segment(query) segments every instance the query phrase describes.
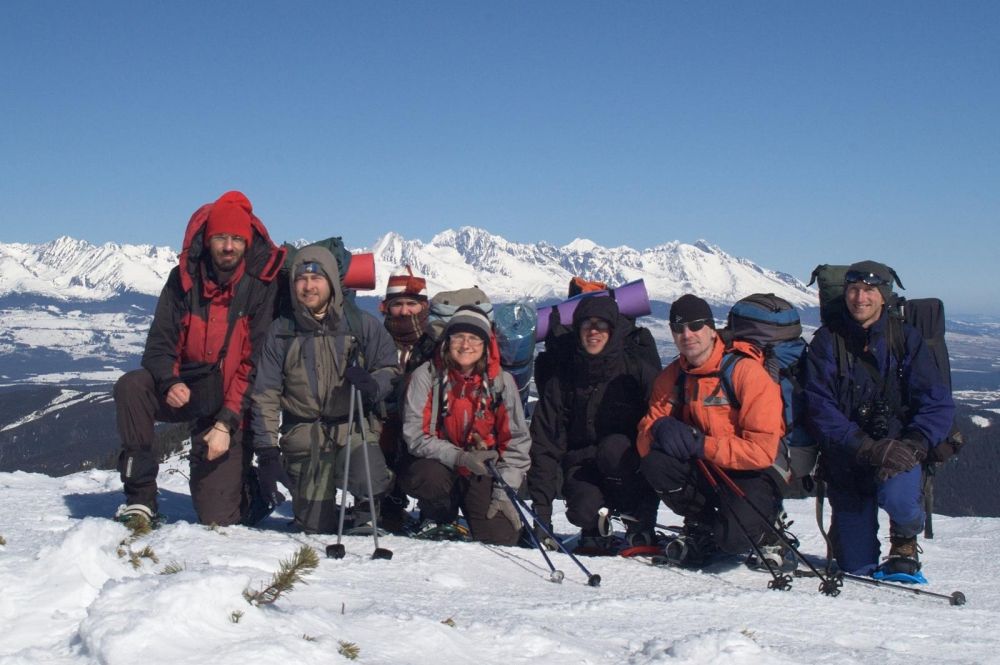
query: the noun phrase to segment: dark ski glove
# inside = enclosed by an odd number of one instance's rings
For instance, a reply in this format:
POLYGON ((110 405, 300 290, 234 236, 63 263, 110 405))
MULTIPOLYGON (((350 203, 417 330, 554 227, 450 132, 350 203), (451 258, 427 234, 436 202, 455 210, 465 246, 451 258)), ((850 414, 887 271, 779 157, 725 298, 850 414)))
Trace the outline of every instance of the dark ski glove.
POLYGON ((900 473, 908 471, 921 463, 926 458, 926 452, 922 447, 910 440, 905 439, 901 440, 885 438, 877 440, 865 437, 856 454, 857 460, 861 463, 877 467, 879 480, 884 481, 900 473))
POLYGON ((378 384, 370 372, 360 366, 354 365, 347 368, 344 375, 347 381, 361 392, 362 396, 369 400, 373 400, 377 397, 379 390, 378 384))
POLYGON ((503 515, 511 524, 516 532, 520 532, 521 528, 521 521, 518 512, 504 488, 495 486, 492 491, 491 501, 486 512, 486 519, 493 519, 498 513, 503 515))
POLYGON ((276 447, 257 449, 257 474, 262 494, 272 507, 276 507, 285 501, 285 496, 279 491, 277 486, 279 482, 287 488, 291 488, 292 483, 281 462, 280 450, 276 447))
POLYGON ((486 462, 496 462, 499 456, 496 450, 469 450, 460 452, 456 461, 456 468, 465 468, 472 474, 477 476, 488 475, 489 471, 486 466, 486 462))
POLYGON ((653 442, 652 447, 661 451, 673 457, 684 460, 696 457, 703 457, 704 451, 704 435, 697 430, 677 419, 669 416, 659 418, 654 422, 651 431, 653 442))

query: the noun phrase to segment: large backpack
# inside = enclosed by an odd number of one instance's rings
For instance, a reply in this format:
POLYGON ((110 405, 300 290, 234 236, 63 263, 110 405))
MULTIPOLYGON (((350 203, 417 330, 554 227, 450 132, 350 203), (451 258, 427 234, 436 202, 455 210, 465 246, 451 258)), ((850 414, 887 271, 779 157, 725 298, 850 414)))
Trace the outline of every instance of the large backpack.
POLYGON ((730 403, 738 409, 740 405, 734 391, 732 376, 736 364, 740 359, 749 358, 760 361, 781 390, 785 432, 773 467, 786 482, 811 476, 815 467, 818 453, 817 445, 805 428, 805 406, 800 377, 807 345, 801 335, 802 329, 798 311, 787 301, 773 294, 758 294, 745 297, 733 305, 728 314, 727 327, 719 332, 727 347, 720 368, 720 381, 730 403), (751 343, 761 351, 761 358, 742 353, 731 344, 737 340, 751 343))

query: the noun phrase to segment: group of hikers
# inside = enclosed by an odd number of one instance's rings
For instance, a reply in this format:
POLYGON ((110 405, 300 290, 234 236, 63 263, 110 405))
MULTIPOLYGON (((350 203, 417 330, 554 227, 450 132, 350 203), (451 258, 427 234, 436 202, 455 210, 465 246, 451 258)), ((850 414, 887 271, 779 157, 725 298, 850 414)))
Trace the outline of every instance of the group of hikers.
MULTIPOLYGON (((431 325, 426 281, 405 266, 389 278, 379 318, 356 307, 341 283, 344 267, 332 249, 319 242, 294 252, 274 244, 243 193, 232 191, 196 210, 188 225, 180 257, 160 295, 139 369, 123 374, 114 391, 122 450, 118 461, 126 499, 117 519, 158 522, 155 422, 191 423, 190 494, 200 523, 221 525, 256 524, 285 499, 279 485, 290 491, 295 527, 310 533, 338 533, 348 493, 355 497, 347 528, 371 525, 426 538, 459 538, 513 546, 523 537, 553 549, 553 501, 565 500, 567 520, 580 529, 576 552, 595 553, 613 548, 602 508, 623 517, 628 545, 661 546, 669 564, 704 567, 717 552, 748 556, 748 564, 771 568, 788 556, 782 513, 783 475, 775 471, 786 433, 782 393, 756 346, 724 336, 707 301, 692 293, 671 303, 668 325, 679 355, 663 369, 650 332, 635 324, 606 292, 579 300, 559 353, 548 347, 535 364, 538 396, 529 425, 517 383, 502 366, 485 296, 458 307, 442 325, 431 325), (660 502, 684 519, 680 533, 665 540, 657 530, 660 502), (525 524, 512 489, 530 499, 535 523, 525 524), (729 482, 739 501, 718 488, 729 482), (419 519, 407 509, 414 497, 419 519)), ((925 464, 947 460, 955 404, 920 333, 887 315, 895 273, 882 263, 864 260, 849 267, 843 279, 843 319, 821 326, 808 346, 799 375, 808 429, 822 453, 817 475, 825 481, 833 513, 829 536, 839 568, 858 575, 920 575, 918 536, 924 525, 923 478, 925 464), (881 557, 877 518, 880 507, 890 515, 890 549, 881 557)))

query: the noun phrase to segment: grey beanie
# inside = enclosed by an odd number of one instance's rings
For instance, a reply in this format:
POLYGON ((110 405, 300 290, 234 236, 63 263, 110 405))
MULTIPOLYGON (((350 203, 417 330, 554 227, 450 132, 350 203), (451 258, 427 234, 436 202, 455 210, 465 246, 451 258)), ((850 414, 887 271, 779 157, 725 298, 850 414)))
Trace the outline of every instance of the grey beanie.
POLYGON ((455 333, 466 332, 474 334, 481 338, 485 343, 489 341, 491 330, 491 324, 486 314, 476 306, 466 305, 458 308, 449 320, 444 332, 445 336, 450 336, 455 333))

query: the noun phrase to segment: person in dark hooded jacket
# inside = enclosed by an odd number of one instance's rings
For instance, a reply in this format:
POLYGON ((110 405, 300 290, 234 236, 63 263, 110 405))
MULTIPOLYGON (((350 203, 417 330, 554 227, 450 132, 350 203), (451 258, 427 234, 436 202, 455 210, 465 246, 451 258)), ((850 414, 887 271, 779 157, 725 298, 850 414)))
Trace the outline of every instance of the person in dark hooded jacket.
POLYGON ((118 462, 126 500, 116 516, 123 522, 143 521, 155 524, 158 516, 157 489, 158 457, 154 448, 154 422, 191 422, 191 497, 200 522, 222 526, 238 523, 249 515, 250 498, 243 488, 250 462, 248 427, 249 382, 255 354, 274 315, 278 274, 284 260, 285 251, 273 245, 264 224, 253 213, 250 201, 241 192, 231 191, 196 210, 188 224, 178 265, 172 270, 158 300, 139 369, 123 374, 114 387, 118 431, 123 446, 118 462))
POLYGON ((639 472, 639 456, 635 446, 637 425, 645 413, 656 369, 647 363, 626 363, 624 341, 631 327, 630 322, 620 314, 615 299, 605 296, 593 296, 583 300, 574 311, 573 321, 574 353, 546 384, 534 413, 531 425, 532 445, 528 485, 535 513, 551 529, 552 502, 560 492, 567 502, 567 519, 582 530, 580 547, 605 549, 610 543, 598 533, 598 511, 603 507, 631 514, 640 521, 627 523, 630 541, 636 544, 652 543, 658 499, 639 472))

